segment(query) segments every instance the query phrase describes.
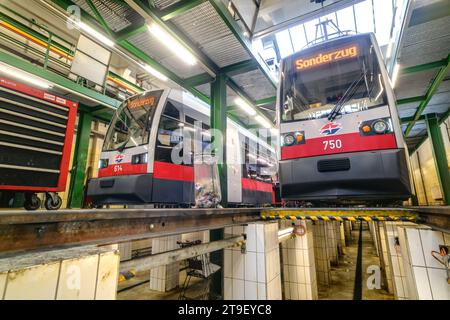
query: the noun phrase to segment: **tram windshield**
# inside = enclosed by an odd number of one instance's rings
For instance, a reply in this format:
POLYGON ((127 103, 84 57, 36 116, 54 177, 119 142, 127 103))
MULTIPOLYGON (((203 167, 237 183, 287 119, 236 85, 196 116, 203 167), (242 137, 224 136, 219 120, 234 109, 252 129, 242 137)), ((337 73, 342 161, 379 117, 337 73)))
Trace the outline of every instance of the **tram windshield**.
POLYGON ((280 93, 281 121, 285 122, 326 118, 333 119, 341 115, 365 110, 378 106, 385 105, 387 100, 382 75, 374 47, 369 37, 348 38, 334 41, 325 45, 305 50, 286 58, 283 62, 280 93))
POLYGON ((108 130, 103 147, 103 151, 124 150, 122 149, 148 144, 149 140, 149 136, 152 120, 159 100, 163 91, 152 91, 130 98, 123 102, 123 103, 116 112, 108 130))

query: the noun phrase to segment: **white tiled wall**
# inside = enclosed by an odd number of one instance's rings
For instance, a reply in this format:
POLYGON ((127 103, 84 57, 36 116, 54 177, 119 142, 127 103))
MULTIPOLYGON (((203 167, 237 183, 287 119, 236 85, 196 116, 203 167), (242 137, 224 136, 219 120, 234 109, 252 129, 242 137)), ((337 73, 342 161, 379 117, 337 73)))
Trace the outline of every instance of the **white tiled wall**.
POLYGON ((236 247, 224 249, 224 299, 229 300, 277 300, 281 299, 281 285, 280 262, 278 239, 278 222, 259 222, 243 226, 238 226, 225 228, 225 236, 230 235, 239 235, 244 233, 247 235, 246 246, 246 252, 242 253, 240 247, 236 247))
POLYGON ((396 299, 401 299, 399 300, 408 299, 409 294, 408 291, 408 285, 406 275, 404 268, 402 254, 400 246, 395 244, 396 238, 400 240, 397 228, 401 226, 418 226, 413 223, 409 222, 384 222, 384 235, 386 239, 387 243, 387 247, 389 256, 389 263, 391 267, 393 288, 396 299))
POLYGON ((330 262, 328 258, 327 239, 327 231, 325 221, 315 221, 312 227, 313 233, 313 241, 315 262, 317 278, 317 283, 326 286, 330 285, 331 279, 330 262))
MULTIPOLYGON (((154 268, 150 271, 150 289, 163 292, 171 290, 179 285, 179 262, 175 262, 168 265, 158 267, 154 268)), ((174 235, 176 236, 171 236, 154 239, 152 241, 152 254, 159 253, 174 250, 179 248, 177 241, 181 241, 181 235, 174 235)))
POLYGON ((284 292, 285 299, 292 300, 313 300, 317 299, 317 285, 315 265, 312 226, 312 221, 280 221, 280 228, 283 229, 290 227, 294 224, 297 225, 303 225, 306 229, 306 234, 302 236, 297 236, 294 238, 283 242, 281 247, 282 253, 282 265, 284 292))
POLYGON ((18 256, 0 259, 0 300, 54 300, 108 300, 116 297, 119 268, 119 255, 117 250, 105 247, 101 248, 91 246, 22 254, 18 256))
POLYGON ((437 261, 431 254, 431 251, 439 251, 439 244, 450 245, 448 234, 439 231, 435 231, 428 228, 407 226, 398 227, 398 231, 401 248, 403 267, 407 278, 408 296, 409 299, 431 300, 450 300, 450 286, 447 281, 447 272, 444 266, 437 261))

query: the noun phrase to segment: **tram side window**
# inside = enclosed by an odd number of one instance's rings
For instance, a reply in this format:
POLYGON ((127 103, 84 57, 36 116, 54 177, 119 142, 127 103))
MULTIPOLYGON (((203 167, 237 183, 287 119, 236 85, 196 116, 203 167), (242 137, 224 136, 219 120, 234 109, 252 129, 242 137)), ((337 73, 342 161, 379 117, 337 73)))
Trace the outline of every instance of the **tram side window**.
POLYGON ((161 119, 159 128, 158 133, 156 145, 155 160, 158 161, 173 163, 172 155, 172 151, 175 146, 181 141, 182 137, 176 130, 180 129, 180 122, 174 119, 163 116, 161 119))
POLYGON ((181 106, 175 104, 169 100, 166 105, 162 116, 159 125, 157 139, 156 144, 155 157, 155 161, 159 161, 163 162, 174 163, 174 159, 172 157, 172 152, 173 148, 181 142, 182 136, 179 131, 182 125, 180 121, 181 106))

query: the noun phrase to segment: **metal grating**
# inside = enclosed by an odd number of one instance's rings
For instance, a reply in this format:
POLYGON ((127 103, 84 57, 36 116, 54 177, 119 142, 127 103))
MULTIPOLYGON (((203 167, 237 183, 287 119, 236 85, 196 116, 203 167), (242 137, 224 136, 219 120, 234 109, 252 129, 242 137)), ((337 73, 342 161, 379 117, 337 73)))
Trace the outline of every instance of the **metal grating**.
POLYGON ((412 103, 399 105, 397 107, 399 115, 400 118, 411 117, 415 114, 416 111, 419 104, 418 102, 414 102, 416 103, 412 103))
POLYGON ((160 9, 164 9, 178 2, 180 2, 180 0, 154 0, 153 2, 156 8, 160 9))
POLYGON ((450 51, 450 30, 448 27, 450 24, 450 16, 438 19, 410 27, 406 31, 403 46, 401 50, 400 63, 404 66, 418 65, 439 60, 445 58, 450 51))
POLYGON ((435 77, 439 69, 433 69, 417 73, 408 74, 404 75, 400 75, 395 88, 396 98, 399 99, 407 98, 411 97, 420 96, 425 94, 431 82, 435 77))
POLYGON ((208 1, 194 8, 173 19, 173 23, 192 41, 197 44, 202 51, 221 68, 231 64, 250 59, 249 55, 223 21, 208 1))
POLYGON ((173 55, 172 52, 163 45, 161 43, 158 39, 148 32, 144 32, 135 35, 129 38, 128 41, 135 46, 140 49, 148 55, 168 68, 180 77, 184 78, 196 75, 204 72, 202 68, 198 65, 190 66, 180 61, 180 59, 173 55))
MULTIPOLYGON (((114 0, 93 0, 93 3, 104 19, 113 32, 117 32, 129 26, 133 23, 142 20, 139 14, 130 8, 126 5, 114 0)), ((81 7, 85 11, 95 18, 95 15, 85 0, 74 0, 74 3, 81 7)))
POLYGON ((232 78, 236 83, 239 86, 254 100, 257 100, 269 97, 275 96, 276 92, 275 88, 271 84, 260 70, 255 70, 250 72, 237 75, 232 78))

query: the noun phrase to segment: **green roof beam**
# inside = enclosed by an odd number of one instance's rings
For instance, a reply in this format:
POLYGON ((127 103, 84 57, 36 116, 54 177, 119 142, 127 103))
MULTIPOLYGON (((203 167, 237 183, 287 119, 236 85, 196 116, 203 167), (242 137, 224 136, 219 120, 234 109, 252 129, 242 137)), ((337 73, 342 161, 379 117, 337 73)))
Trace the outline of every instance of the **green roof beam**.
POLYGON ((442 67, 447 65, 447 59, 443 59, 441 60, 432 62, 414 66, 404 68, 401 72, 402 75, 420 72, 442 67))
POLYGON ((255 103, 256 106, 262 106, 274 104, 276 103, 276 96, 271 96, 273 97, 269 97, 258 100, 255 103))
POLYGON ((109 36, 113 36, 113 32, 112 31, 105 20, 104 19, 92 1, 93 0, 85 0, 93 12, 98 22, 102 25, 103 29, 107 32, 109 36))
POLYGON ((405 136, 407 137, 413 127, 415 123, 420 117, 431 99, 435 93, 438 89, 441 83, 447 74, 450 68, 450 53, 446 60, 446 65, 441 67, 438 73, 428 89, 425 95, 426 98, 419 105, 414 115, 414 120, 409 123, 405 131, 405 136))
POLYGON ((193 87, 212 82, 214 79, 213 77, 206 73, 202 73, 202 74, 197 75, 184 79, 186 85, 193 86, 193 87))
POLYGON ((401 99, 397 100, 397 105, 401 105, 406 104, 420 102, 424 101, 427 98, 424 96, 416 96, 418 97, 413 97, 401 99))
POLYGON ((138 23, 140 24, 133 24, 116 33, 115 36, 115 41, 120 42, 129 38, 137 34, 142 33, 148 30, 147 24, 143 23, 138 23))
POLYGON ((243 31, 239 25, 234 19, 229 12, 222 0, 209 0, 209 1, 219 15, 244 48, 249 54, 257 63, 259 68, 273 86, 275 89, 277 86, 277 82, 271 72, 269 68, 265 62, 258 54, 253 51, 252 46, 248 38, 245 36, 243 31))
POLYGON ((222 68, 221 71, 222 72, 226 74, 230 77, 240 74, 250 72, 258 69, 258 65, 256 61, 253 59, 249 59, 251 60, 247 60, 230 65, 227 66, 222 68))

